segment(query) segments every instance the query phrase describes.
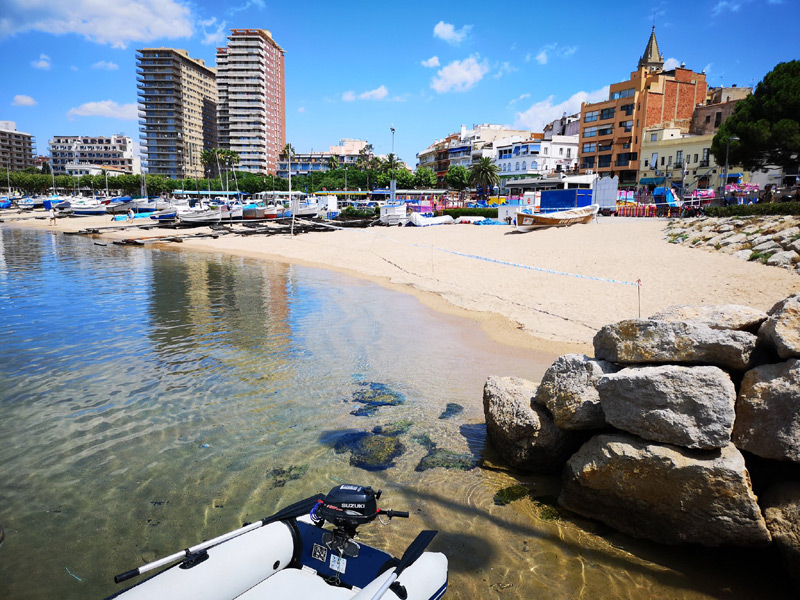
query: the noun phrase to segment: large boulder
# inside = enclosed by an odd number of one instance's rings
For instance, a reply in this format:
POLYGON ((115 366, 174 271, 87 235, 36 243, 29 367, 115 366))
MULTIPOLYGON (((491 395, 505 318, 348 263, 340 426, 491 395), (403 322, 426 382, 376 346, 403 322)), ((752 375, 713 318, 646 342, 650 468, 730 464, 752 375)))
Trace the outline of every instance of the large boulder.
POLYGON ((556 426, 546 408, 533 402, 537 388, 536 384, 517 377, 489 377, 485 385, 483 398, 488 437, 503 458, 515 468, 536 472, 551 472, 559 470, 575 447, 574 437, 556 426))
POLYGON ((736 404, 736 418, 732 438, 735 446, 764 458, 800 462, 800 359, 791 359, 785 363, 763 365, 746 372, 743 378, 736 404))
POLYGON ((712 329, 707 325, 688 322, 675 322, 637 319, 623 321, 605 326, 596 334, 593 341, 596 358, 624 364, 649 363, 670 363, 711 364, 734 370, 745 370, 750 363, 757 339, 755 335, 742 331, 712 329))
POLYGON ((800 482, 784 482, 769 488, 762 497, 762 505, 767 526, 773 540, 781 555, 786 571, 792 576, 796 583, 800 584, 800 482))
POLYGON ((610 362, 594 360, 584 355, 576 354, 569 354, 558 357, 547 370, 536 393, 536 402, 549 410, 557 426, 562 429, 574 430, 601 429, 606 425, 598 394, 594 386, 597 380, 605 374, 615 372, 620 369, 610 362))
POLYGON ((769 317, 761 326, 758 333, 759 342, 766 344, 775 350, 780 358, 800 357, 800 293, 779 302, 768 312, 769 317))
POLYGON ((673 444, 696 449, 709 449, 720 448, 729 444, 734 423, 736 395, 735 387, 728 374, 714 366, 654 366, 627 369, 602 377, 597 383, 597 391, 607 422, 615 427, 649 440, 673 444))
POLYGON ((559 502, 563 506, 587 517, 595 518, 614 528, 633 536, 670 544, 695 543, 707 546, 733 545, 742 546, 760 546, 769 543, 770 537, 757 503, 741 453, 732 444, 716 451, 697 451, 644 441, 628 434, 595 436, 567 461, 564 471, 564 480, 559 502))
POLYGON ((675 322, 681 322, 690 321, 697 324, 703 324, 713 329, 731 329, 755 332, 767 316, 766 312, 742 305, 728 304, 726 305, 698 306, 690 305, 680 305, 672 306, 651 316, 649 320, 657 320, 675 322))

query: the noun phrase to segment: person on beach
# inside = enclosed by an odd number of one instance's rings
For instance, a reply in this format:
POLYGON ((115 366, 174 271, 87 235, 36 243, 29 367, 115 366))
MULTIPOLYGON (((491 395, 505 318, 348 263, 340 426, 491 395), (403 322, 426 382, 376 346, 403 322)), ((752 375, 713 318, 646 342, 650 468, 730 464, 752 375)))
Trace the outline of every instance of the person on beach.
POLYGON ((127 214, 127 220, 130 221, 134 219, 134 213, 131 207, 128 211, 127 214))
POLYGON ((56 224, 56 215, 54 207, 50 206, 52 207, 49 210, 49 225, 55 226, 56 224))

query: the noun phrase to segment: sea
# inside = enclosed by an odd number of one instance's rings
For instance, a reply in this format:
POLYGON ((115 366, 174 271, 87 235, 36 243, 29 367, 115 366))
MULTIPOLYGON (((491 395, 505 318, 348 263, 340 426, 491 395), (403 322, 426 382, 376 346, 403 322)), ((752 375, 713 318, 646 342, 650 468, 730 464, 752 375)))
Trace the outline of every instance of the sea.
POLYGON ((287 505, 346 482, 383 490, 380 507, 409 511, 412 517, 362 526, 359 539, 399 556, 422 528, 439 530, 430 548, 448 555, 450 585, 446 598, 738 599, 794 597, 775 555, 734 550, 665 547, 625 536, 595 522, 566 513, 557 507, 558 477, 523 475, 505 467, 486 438, 481 392, 489 375, 516 376, 537 381, 555 356, 498 344, 476 322, 429 309, 415 297, 327 270, 163 247, 126 247, 95 238, 0 225, 0 523, 6 536, 0 550, 0 599, 103 599, 120 590, 113 576, 272 514, 287 505), (501 493, 515 486, 525 492, 512 501, 501 493))

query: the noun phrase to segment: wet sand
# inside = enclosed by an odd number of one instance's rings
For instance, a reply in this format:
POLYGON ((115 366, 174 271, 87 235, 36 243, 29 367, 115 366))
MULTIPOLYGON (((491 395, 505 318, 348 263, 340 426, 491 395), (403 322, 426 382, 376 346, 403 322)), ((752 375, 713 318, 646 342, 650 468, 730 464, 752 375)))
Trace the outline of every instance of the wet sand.
MULTIPOLYGON (((583 352, 592 355, 592 337, 603 325, 624 319, 644 317, 677 304, 741 304, 765 310, 787 296, 800 291, 800 277, 791 271, 740 260, 722 253, 670 244, 663 237, 664 220, 606 217, 594 223, 565 228, 541 230, 520 234, 511 226, 448 225, 421 228, 409 227, 354 229, 287 235, 223 235, 217 238, 199 238, 168 246, 231 254, 328 268, 366 279, 415 295, 432 308, 478 320, 495 341, 552 353, 583 352)), ((51 227, 43 214, 41 218, 18 221, 17 225, 61 231, 76 231, 90 227, 104 229, 101 238, 147 238, 198 233, 209 229, 140 229, 140 221, 111 223, 108 217, 64 218, 51 227)))

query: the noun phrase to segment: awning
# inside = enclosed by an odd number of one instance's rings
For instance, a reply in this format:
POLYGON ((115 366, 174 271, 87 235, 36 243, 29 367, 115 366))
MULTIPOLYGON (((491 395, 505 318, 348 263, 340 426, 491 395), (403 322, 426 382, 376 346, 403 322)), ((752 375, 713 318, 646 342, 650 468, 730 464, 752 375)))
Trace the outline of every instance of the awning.
POLYGON ((665 179, 664 177, 647 177, 640 179, 639 184, 644 185, 657 185, 663 183, 665 179))
POLYGON ((738 173, 728 173, 727 177, 730 178, 740 178, 742 177, 742 173, 738 173))

